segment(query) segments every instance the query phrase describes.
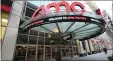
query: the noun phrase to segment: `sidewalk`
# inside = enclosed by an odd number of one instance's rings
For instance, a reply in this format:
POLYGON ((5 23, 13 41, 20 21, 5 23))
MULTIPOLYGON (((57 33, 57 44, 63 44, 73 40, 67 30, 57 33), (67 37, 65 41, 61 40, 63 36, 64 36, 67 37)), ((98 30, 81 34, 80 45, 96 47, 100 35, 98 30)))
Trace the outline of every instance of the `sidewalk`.
POLYGON ((86 60, 93 61, 91 60, 95 61, 99 61, 97 60, 102 61, 108 61, 108 57, 107 59, 108 56, 112 56, 113 53, 112 50, 108 50, 108 53, 106 54, 103 52, 95 54, 90 55, 83 57, 73 58, 70 60, 84 60, 88 61, 86 60))
MULTIPOLYGON (((104 52, 98 53, 97 54, 88 55, 83 57, 75 56, 72 58, 71 57, 67 57, 62 59, 62 61, 108 61, 108 58, 107 58, 108 56, 112 56, 113 53, 112 50, 108 50, 108 53, 106 54, 104 52)), ((55 61, 55 60, 51 60, 51 61, 55 61)), ((50 61, 50 60, 49 60, 50 61)))

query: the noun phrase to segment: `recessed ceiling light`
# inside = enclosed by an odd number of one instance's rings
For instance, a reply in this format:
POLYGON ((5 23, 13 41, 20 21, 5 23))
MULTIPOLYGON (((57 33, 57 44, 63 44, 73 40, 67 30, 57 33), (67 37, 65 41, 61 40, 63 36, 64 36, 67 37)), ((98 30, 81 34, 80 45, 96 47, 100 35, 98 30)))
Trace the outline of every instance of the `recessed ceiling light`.
POLYGON ((54 31, 56 33, 60 32, 58 30, 58 29, 55 28, 54 31))

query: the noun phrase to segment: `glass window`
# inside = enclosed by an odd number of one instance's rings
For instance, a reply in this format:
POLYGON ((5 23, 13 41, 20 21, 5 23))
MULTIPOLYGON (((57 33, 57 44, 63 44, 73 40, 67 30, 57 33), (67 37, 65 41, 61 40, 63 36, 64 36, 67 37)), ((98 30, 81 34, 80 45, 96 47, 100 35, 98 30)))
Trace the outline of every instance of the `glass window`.
POLYGON ((43 61, 44 47, 42 46, 38 46, 37 52, 38 50, 37 57, 38 61, 43 61))
POLYGON ((63 45, 65 45, 65 42, 63 41, 59 42, 63 45))
POLYGON ((34 30, 30 30, 30 35, 33 35, 38 36, 38 31, 34 30))
MULTIPOLYGON (((54 43, 51 43, 56 45, 60 44, 60 41, 59 40, 54 40, 53 39, 54 43)), ((53 40, 49 41, 52 42, 52 41, 53 40)))
MULTIPOLYGON (((35 10, 37 9, 37 5, 35 5, 29 2, 27 2, 27 7, 31 8, 35 10)), ((32 2, 33 2, 33 1, 32 0, 32 2)), ((38 2, 37 1, 37 3, 38 3, 38 2)))
POLYGON ((49 38, 45 38, 45 45, 50 45, 51 43, 49 38))
POLYGON ((30 46, 28 47, 27 56, 27 61, 31 61, 29 60, 34 61, 36 60, 36 46, 30 46))
POLYGON ((41 3, 40 5, 41 0, 40 0, 37 2, 38 1, 34 1, 30 0, 32 1, 28 0, 28 3, 34 4, 36 6, 40 7, 41 3))
POLYGON ((66 52, 69 52, 69 47, 66 47, 66 52))
POLYGON ((36 27, 34 28, 38 30, 36 31, 47 32, 45 33, 50 33, 50 31, 41 26, 36 27))
POLYGON ((27 44, 28 39, 28 35, 24 35, 18 34, 17 40, 17 44, 27 44))
POLYGON ((15 54, 14 59, 14 61, 25 61, 26 51, 27 46, 16 46, 15 54))
POLYGON ((33 14, 35 10, 34 10, 31 8, 26 7, 26 11, 25 16, 32 17, 32 13, 33 14))
POLYGON ((72 42, 75 44, 72 45, 77 46, 77 41, 72 42))
POLYGON ((45 33, 45 37, 50 37, 52 36, 47 33, 45 33))
POLYGON ((51 47, 45 47, 45 60, 50 60, 51 58, 51 47))
POLYGON ((39 37, 38 42, 39 45, 44 45, 44 38, 43 37, 39 37))
POLYGON ((29 31, 25 31, 25 32, 21 29, 23 28, 19 28, 19 29, 18 33, 23 34, 29 34, 29 31))
POLYGON ((37 44, 37 38, 39 37, 33 36, 29 36, 29 44, 37 44))
POLYGON ((52 51, 52 59, 54 59, 56 55, 55 52, 56 54, 57 47, 55 46, 53 46, 51 47, 52 51))
POLYGON ((44 37, 44 33, 40 32, 39 31, 39 36, 44 37))
POLYGON ((62 54, 65 58, 66 54, 66 50, 65 47, 62 46, 62 54))

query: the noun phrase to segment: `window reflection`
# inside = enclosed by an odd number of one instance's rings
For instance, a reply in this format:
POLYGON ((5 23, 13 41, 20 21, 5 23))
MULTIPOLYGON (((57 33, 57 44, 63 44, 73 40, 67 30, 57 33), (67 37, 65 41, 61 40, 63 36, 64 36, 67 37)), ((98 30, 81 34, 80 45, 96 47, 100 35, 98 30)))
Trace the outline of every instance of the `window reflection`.
POLYGON ((23 34, 29 34, 29 31, 23 32, 22 28, 19 28, 19 29, 18 33, 23 34))
POLYGON ((32 17, 32 13, 33 14, 35 10, 31 8, 27 7, 26 6, 26 11, 25 15, 29 17, 32 17))
POLYGON ((31 61, 29 60, 35 61, 36 57, 36 46, 30 46, 28 47, 27 56, 27 61, 31 61))
POLYGON ((38 42, 39 45, 44 45, 44 38, 43 37, 39 37, 38 42))
POLYGON ((52 51, 52 59, 54 59, 56 54, 55 55, 57 48, 56 46, 53 46, 51 47, 52 51))
POLYGON ((51 58, 51 46, 47 46, 46 48, 45 46, 45 60, 50 60, 51 58))
POLYGON ((34 30, 30 30, 30 35, 38 36, 38 31, 34 30))
MULTIPOLYGON (((31 8, 35 10, 37 9, 37 6, 33 4, 30 3, 30 1, 27 2, 27 7, 31 8)), ((37 4, 39 3, 38 1, 37 4)), ((32 2, 34 2, 33 0, 32 2)))
POLYGON ((66 50, 64 46, 62 46, 62 56, 64 56, 65 58, 66 54, 66 50))
POLYGON ((44 33, 40 32, 39 31, 39 36, 44 37, 44 33))
POLYGON ((45 37, 47 38, 51 37, 51 35, 47 33, 45 33, 45 37))
POLYGON ((45 45, 50 45, 51 43, 49 38, 45 38, 45 45))
POLYGON ((66 49, 66 56, 70 56, 70 47, 67 46, 66 49))
POLYGON ((43 60, 43 56, 44 52, 43 54, 44 50, 44 47, 42 46, 38 46, 37 53, 38 51, 37 56, 37 60, 43 60))
POLYGON ((14 59, 14 61, 24 61, 25 60, 26 52, 26 48, 28 47, 24 46, 16 46, 15 54, 14 59))
POLYGON ((24 35, 18 34, 17 40, 17 44, 27 44, 28 39, 28 35, 24 35))
POLYGON ((29 36, 29 44, 37 44, 37 38, 39 37, 33 36, 29 36))
POLYGON ((73 47, 73 54, 76 55, 77 55, 77 47, 73 47))

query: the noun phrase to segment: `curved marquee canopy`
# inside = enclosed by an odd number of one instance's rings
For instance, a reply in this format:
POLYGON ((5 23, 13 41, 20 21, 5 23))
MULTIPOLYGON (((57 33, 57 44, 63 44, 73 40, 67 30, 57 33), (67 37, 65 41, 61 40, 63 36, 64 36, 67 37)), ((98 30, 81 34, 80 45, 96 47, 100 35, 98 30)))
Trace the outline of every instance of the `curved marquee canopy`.
POLYGON ((27 31, 27 30, 32 28, 33 29, 41 32, 58 34, 60 36, 68 35, 69 34, 73 34, 74 39, 78 39, 82 40, 87 39, 98 36, 98 35, 102 34, 105 30, 104 26, 105 24, 105 22, 101 16, 94 13, 91 13, 86 11, 82 12, 80 12, 76 11, 78 12, 73 11, 75 12, 71 11, 69 12, 63 11, 57 12, 53 11, 55 12, 49 11, 51 12, 47 12, 49 13, 43 16, 34 15, 34 17, 31 17, 33 18, 29 20, 31 21, 25 22, 22 26, 21 24, 21 28, 23 28, 23 31, 27 31))
POLYGON ((33 17, 35 18, 30 19, 31 21, 32 22, 27 22, 25 25, 24 23, 23 30, 26 31, 29 29, 33 28, 33 29, 41 32, 50 33, 61 33, 62 35, 65 34, 74 34, 74 38, 76 39, 76 38, 81 40, 88 39, 92 37, 95 37, 99 35, 105 31, 104 26, 105 21, 104 23, 104 21, 100 16, 93 13, 88 12, 84 12, 82 15, 78 15, 81 13, 79 12, 74 13, 76 12, 70 12, 70 16, 69 14, 67 15, 66 16, 65 12, 60 12, 60 15, 55 14, 57 15, 54 14, 56 13, 49 13, 49 15, 39 18, 33 17))

